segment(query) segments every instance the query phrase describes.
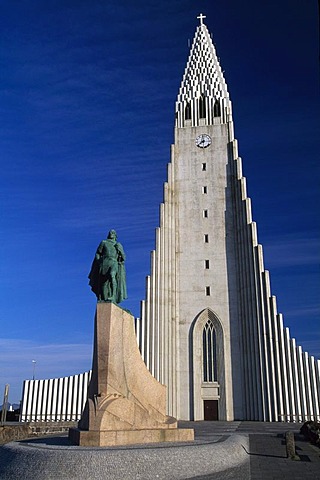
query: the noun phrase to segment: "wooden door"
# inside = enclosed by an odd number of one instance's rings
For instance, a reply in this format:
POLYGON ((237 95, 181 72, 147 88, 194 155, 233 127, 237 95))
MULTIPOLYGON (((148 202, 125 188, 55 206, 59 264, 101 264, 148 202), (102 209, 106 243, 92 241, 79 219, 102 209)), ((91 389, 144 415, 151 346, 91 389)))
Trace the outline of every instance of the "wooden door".
POLYGON ((207 421, 213 421, 218 420, 218 400, 204 400, 204 420, 207 421))

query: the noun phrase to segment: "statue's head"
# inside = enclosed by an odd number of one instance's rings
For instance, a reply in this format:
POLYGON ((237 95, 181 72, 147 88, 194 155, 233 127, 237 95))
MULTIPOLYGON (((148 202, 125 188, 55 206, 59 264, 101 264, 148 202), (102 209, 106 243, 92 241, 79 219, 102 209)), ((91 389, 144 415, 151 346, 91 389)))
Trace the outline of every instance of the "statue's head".
POLYGON ((108 239, 112 239, 116 240, 117 239, 117 235, 115 229, 114 231, 113 229, 109 231, 107 239, 108 237, 108 239))

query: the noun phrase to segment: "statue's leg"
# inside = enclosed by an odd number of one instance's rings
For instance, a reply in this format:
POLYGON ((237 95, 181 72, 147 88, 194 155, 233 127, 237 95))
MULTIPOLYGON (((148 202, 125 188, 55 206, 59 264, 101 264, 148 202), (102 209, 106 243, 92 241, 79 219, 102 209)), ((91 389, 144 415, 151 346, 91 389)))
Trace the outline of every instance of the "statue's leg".
POLYGON ((101 293, 101 300, 105 301, 109 299, 108 297, 109 297, 108 281, 106 281, 102 284, 101 293))
POLYGON ((111 268, 109 274, 110 272, 110 285, 109 300, 115 302, 116 302, 116 292, 117 288, 116 273, 117 272, 116 268, 111 268))
POLYGON ((100 275, 99 281, 97 295, 97 300, 100 301, 102 300, 103 292, 103 283, 101 279, 101 277, 100 275))

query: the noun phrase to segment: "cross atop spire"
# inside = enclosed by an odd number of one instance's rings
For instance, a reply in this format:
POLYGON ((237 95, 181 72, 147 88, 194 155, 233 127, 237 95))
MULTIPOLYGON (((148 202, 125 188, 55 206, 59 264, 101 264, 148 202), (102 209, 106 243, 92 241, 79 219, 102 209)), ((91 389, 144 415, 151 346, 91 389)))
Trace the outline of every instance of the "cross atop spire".
POLYGON ((200 19, 200 25, 203 25, 203 19, 204 19, 207 17, 201 13, 200 14, 197 18, 198 19, 200 19))

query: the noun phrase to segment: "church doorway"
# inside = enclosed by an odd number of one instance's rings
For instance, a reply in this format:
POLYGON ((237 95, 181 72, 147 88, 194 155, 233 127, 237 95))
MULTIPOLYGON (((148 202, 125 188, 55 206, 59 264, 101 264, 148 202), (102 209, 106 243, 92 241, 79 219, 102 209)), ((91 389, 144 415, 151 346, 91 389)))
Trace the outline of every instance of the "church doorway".
POLYGON ((193 324, 192 337, 192 361, 191 365, 193 378, 193 395, 191 398, 191 418, 196 421, 225 419, 225 400, 221 401, 221 391, 223 387, 219 380, 224 377, 224 341, 221 323, 217 315, 208 308, 199 313, 193 324))
POLYGON ((204 400, 204 420, 207 421, 214 421, 219 419, 218 416, 218 400, 204 400))

